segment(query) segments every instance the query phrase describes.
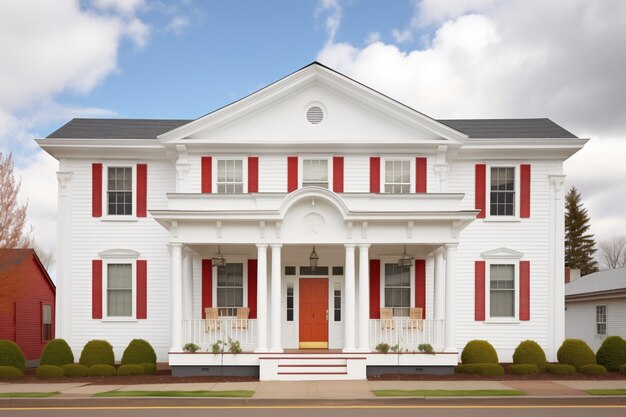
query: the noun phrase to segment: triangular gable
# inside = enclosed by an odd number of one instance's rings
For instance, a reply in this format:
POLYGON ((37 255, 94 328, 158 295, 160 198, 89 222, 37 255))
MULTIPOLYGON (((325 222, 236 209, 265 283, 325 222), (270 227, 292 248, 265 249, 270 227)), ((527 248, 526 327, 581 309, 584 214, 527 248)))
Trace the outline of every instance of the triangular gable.
MULTIPOLYGON (((310 90, 324 91, 327 97, 335 96, 344 98, 346 103, 351 102, 355 112, 359 108, 365 112, 360 119, 367 121, 372 118, 367 112, 378 115, 380 120, 386 120, 390 127, 397 128, 397 135, 420 137, 414 132, 419 132, 426 138, 438 140, 440 144, 462 144, 467 139, 466 135, 370 88, 321 64, 315 62, 273 83, 250 95, 166 133, 158 137, 163 143, 173 143, 182 142, 186 139, 196 139, 206 137, 212 137, 222 129, 230 128, 245 117, 247 123, 254 123, 254 114, 282 105, 296 94, 301 94, 310 90), (405 129, 406 133, 399 130, 405 129)), ((336 111, 334 117, 339 116, 336 111)), ((323 133, 318 136, 324 137, 323 133)))
POLYGON ((482 258, 487 259, 520 259, 523 257, 523 253, 504 247, 501 247, 496 249, 491 250, 481 253, 482 258))

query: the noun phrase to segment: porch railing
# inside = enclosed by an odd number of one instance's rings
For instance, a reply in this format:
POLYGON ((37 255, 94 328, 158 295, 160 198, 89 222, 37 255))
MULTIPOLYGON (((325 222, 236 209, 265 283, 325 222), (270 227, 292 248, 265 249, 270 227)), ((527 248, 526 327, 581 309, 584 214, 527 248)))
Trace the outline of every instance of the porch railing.
POLYGON ((441 350, 444 345, 444 320, 427 319, 421 320, 397 317, 390 320, 386 319, 374 319, 370 320, 370 345, 374 351, 376 345, 383 342, 387 343, 391 346, 398 345, 402 350, 417 351, 419 344, 429 344, 436 350, 441 350))
POLYGON ((232 317, 221 317, 217 319, 194 319, 182 321, 182 332, 183 344, 189 343, 193 343, 201 347, 201 351, 211 351, 211 345, 220 340, 227 342, 229 338, 235 341, 239 341, 244 351, 253 351, 256 346, 256 320, 252 319, 239 319, 232 317))

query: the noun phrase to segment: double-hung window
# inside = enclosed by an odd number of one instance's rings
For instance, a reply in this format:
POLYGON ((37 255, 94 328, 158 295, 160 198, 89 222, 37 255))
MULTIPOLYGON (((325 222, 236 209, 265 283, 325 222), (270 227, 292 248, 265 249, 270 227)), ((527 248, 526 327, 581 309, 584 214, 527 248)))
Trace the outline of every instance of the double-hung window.
POLYGON ((515 167, 491 167, 490 172, 490 216, 515 216, 516 212, 515 208, 516 202, 515 171, 515 167))
POLYGON ((396 263, 385 263, 385 279, 384 296, 385 306, 393 309, 393 316, 409 316, 411 301, 411 266, 400 266, 396 263))
POLYGON ((329 188, 329 174, 328 159, 304 159, 302 162, 302 187, 311 186, 316 186, 325 188, 329 188))
POLYGON ((607 333, 607 305, 597 305, 596 308, 596 334, 600 336, 605 336, 607 333))
POLYGON ((53 340, 52 323, 52 304, 42 304, 42 338, 44 341, 53 340))
POLYGON ((118 264, 110 263, 107 266, 107 278, 106 282, 107 302, 107 316, 112 317, 132 317, 132 291, 132 265, 129 263, 118 264))
POLYGON ((515 307, 515 264, 491 264, 489 276, 490 306, 490 316, 497 318, 512 318, 516 316, 515 307))
POLYGON ((385 163, 384 186, 384 193, 401 194, 405 194, 410 193, 411 189, 410 172, 411 168, 411 164, 409 160, 386 160, 385 163))
POLYGON ((107 172, 107 197, 108 215, 117 216, 129 216, 133 214, 133 169, 130 167, 108 167, 107 172))
POLYGON ((243 193, 244 185, 243 160, 239 159, 221 159, 217 161, 217 193, 226 193, 230 194, 237 193, 243 193))
POLYGON ((236 316, 237 308, 243 307, 244 293, 244 276, 243 263, 228 263, 222 268, 217 268, 217 305, 220 316, 236 316))

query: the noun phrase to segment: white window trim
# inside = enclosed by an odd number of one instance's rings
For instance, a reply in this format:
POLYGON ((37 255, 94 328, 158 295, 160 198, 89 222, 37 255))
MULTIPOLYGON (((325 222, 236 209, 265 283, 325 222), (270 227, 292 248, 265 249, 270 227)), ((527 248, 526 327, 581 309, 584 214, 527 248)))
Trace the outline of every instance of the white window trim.
POLYGON ((486 164, 486 182, 485 186, 486 192, 486 213, 484 221, 490 222, 520 222, 520 205, 521 201, 520 188, 520 163, 512 163, 508 161, 497 162, 499 161, 494 161, 486 164), (515 182, 514 186, 515 194, 514 215, 510 216, 503 216, 491 215, 490 205, 491 201, 491 168, 514 168, 514 178, 515 182))
POLYGON ((218 161, 241 160, 242 162, 242 175, 243 185, 241 194, 245 194, 248 193, 248 156, 235 155, 229 156, 223 156, 213 157, 213 161, 211 169, 212 173, 212 187, 213 193, 218 194, 240 194, 238 193, 218 193, 218 161))
POLYGON ((409 194, 415 193, 416 186, 415 182, 416 172, 415 162, 416 156, 408 157, 405 155, 400 155, 396 156, 392 155, 388 155, 384 157, 381 157, 380 176, 380 193, 385 194, 393 194, 391 193, 385 193, 386 161, 408 161, 410 166, 409 178, 410 188, 409 194))
POLYGON ((328 190, 332 191, 334 182, 333 171, 333 157, 326 155, 308 155, 304 157, 298 157, 298 189, 303 189, 303 178, 304 174, 303 167, 303 160, 327 160, 328 176, 328 190))
POLYGON ((486 260, 485 273, 485 323, 522 323, 519 319, 519 272, 519 259, 495 257, 486 260), (491 317, 490 308, 490 279, 491 265, 513 265, 514 271, 514 316, 510 317, 491 317))
POLYGON ((608 335, 608 305, 606 304, 597 304, 599 305, 595 305, 594 314, 595 315, 594 320, 594 324, 595 328, 594 331, 594 335, 599 338, 606 338, 608 335), (597 317, 597 308, 604 306, 605 310, 605 321, 604 323, 598 322, 597 317), (605 333, 603 334, 598 333, 598 324, 605 324, 605 333))
MULTIPOLYGON (((386 308, 385 303, 385 285, 386 281, 385 268, 385 264, 393 263, 397 264, 399 255, 395 257, 390 255, 385 256, 380 256, 380 287, 379 291, 380 297, 380 308, 386 308)), ((410 303, 409 308, 415 308, 415 262, 413 261, 410 268, 410 303)), ((397 317, 403 317, 402 315, 397 317)))
MULTIPOLYGON (((242 308, 249 307, 248 302, 248 258, 243 255, 224 255, 226 259, 226 263, 243 263, 243 302, 242 308)), ((212 281, 212 305, 218 308, 217 301, 217 295, 218 267, 214 265, 212 267, 213 271, 212 271, 214 279, 212 281)), ((236 316, 223 316, 226 317, 231 317, 236 318, 236 316)))
POLYGON ((103 277, 102 281, 103 315, 102 322, 136 322, 136 259, 132 260, 130 256, 116 258, 112 257, 103 258, 103 272, 102 270, 103 277), (131 296, 131 316, 126 317, 114 316, 108 317, 108 264, 127 264, 131 265, 131 287, 132 291, 131 296))
POLYGON ((103 204, 102 211, 102 215, 101 219, 105 221, 137 221, 136 213, 137 195, 136 167, 137 163, 133 162, 122 162, 118 163, 114 162, 103 163, 102 186, 102 200, 103 204), (131 168, 132 170, 131 178, 132 182, 132 215, 109 215, 108 210, 108 168, 131 168))

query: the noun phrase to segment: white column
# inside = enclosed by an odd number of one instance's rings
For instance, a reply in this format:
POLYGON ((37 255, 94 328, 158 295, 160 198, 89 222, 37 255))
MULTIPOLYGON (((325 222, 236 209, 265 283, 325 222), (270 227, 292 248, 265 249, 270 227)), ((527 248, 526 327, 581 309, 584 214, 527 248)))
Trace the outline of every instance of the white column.
MULTIPOLYGON (((73 303, 72 302, 71 233, 72 228, 71 223, 72 219, 70 210, 72 195, 71 179, 74 174, 71 172, 57 172, 58 188, 58 207, 57 240, 56 284, 57 286, 55 312, 55 338, 64 338, 68 343, 72 344, 72 339, 71 324, 73 315, 72 310, 73 303)), ((62 159, 60 169, 62 169, 64 164, 62 159)))
POLYGON ((344 352, 355 352, 355 329, 356 325, 355 318, 355 250, 355 244, 345 244, 345 305, 344 314, 345 318, 344 327, 344 352))
POLYGON ((271 244, 271 282, 270 293, 271 311, 271 333, 270 352, 282 352, 281 339, 281 256, 281 250, 282 244, 271 244))
POLYGON ((182 274, 183 280, 183 302, 184 310, 183 319, 188 320, 193 319, 193 252, 186 248, 183 252, 182 274))
POLYGON ((370 352, 371 350, 369 339, 369 318, 370 314, 369 307, 369 250, 370 244, 359 244, 359 327, 358 352, 370 352))
POLYGON ((182 349, 182 244, 178 243, 170 243, 171 255, 171 341, 171 345, 170 352, 180 352, 182 349))
POLYGON ((456 343, 456 333, 455 329, 456 313, 456 282, 456 255, 458 244, 456 243, 445 244, 446 255, 445 286, 445 296, 444 351, 447 352, 457 352, 456 343))
POLYGON ((267 341, 267 248, 268 244, 257 244, 257 327, 257 341, 256 352, 268 352, 267 341))
POLYGON ((434 316, 435 320, 444 320, 445 295, 444 254, 443 248, 436 250, 434 255, 434 316))
POLYGON ((565 337, 565 324, 564 285, 565 287, 564 276, 565 257, 564 238, 565 229, 564 220, 564 197, 562 187, 565 179, 565 175, 550 175, 549 178, 553 188, 552 193, 554 200, 553 202, 554 222, 551 228, 555 234, 552 240, 554 247, 552 251, 554 254, 554 270, 553 274, 554 286, 554 295, 552 299, 554 304, 553 344, 552 360, 554 360, 557 352, 565 337))

